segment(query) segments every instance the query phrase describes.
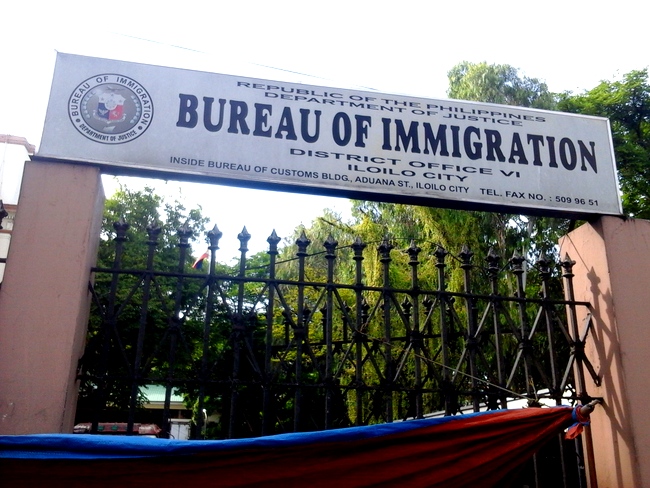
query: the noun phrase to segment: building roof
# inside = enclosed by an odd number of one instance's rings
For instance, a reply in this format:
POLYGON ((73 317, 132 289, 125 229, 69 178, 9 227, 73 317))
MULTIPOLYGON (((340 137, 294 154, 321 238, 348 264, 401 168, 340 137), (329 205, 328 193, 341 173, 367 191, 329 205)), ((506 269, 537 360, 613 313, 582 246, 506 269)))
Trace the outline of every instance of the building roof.
POLYGON ((28 154, 33 155, 35 152, 36 147, 32 144, 28 143, 27 139, 23 137, 3 134, 0 134, 0 143, 19 145, 24 146, 28 153, 28 154))
MULTIPOLYGON (((164 403, 165 399, 166 387, 163 385, 144 385, 142 391, 142 393, 147 397, 147 403, 164 403)), ((183 403, 184 399, 182 395, 176 394, 174 389, 172 389, 171 403, 183 403)))

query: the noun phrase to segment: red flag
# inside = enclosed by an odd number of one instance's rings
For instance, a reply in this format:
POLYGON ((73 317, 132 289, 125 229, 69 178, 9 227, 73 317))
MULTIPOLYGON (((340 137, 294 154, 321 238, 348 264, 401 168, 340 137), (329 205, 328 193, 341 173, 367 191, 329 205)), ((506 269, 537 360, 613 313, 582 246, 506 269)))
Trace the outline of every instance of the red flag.
POLYGON ((197 269, 202 269, 203 265, 203 263, 209 256, 208 252, 205 252, 196 260, 192 266, 192 268, 197 269))

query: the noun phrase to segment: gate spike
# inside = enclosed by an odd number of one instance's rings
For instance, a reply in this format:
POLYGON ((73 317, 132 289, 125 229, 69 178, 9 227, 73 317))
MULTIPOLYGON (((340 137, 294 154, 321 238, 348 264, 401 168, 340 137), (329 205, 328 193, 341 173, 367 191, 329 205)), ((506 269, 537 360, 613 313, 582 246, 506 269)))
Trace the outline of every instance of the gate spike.
POLYGON ((274 228, 271 234, 267 239, 267 241, 269 245, 269 253, 277 253, 277 246, 281 239, 277 234, 275 230, 274 228))
POLYGON ((162 232, 162 228, 159 223, 155 220, 151 220, 147 225, 146 230, 149 240, 149 244, 157 244, 159 236, 162 232))
POLYGON ((245 226, 244 226, 241 232, 237 236, 240 242, 240 246, 239 251, 242 252, 246 252, 248 249, 247 244, 251 237, 251 236, 248 232, 245 226))
POLYGON ((417 259, 417 257, 421 251, 420 247, 416 245, 415 240, 412 239, 410 242, 410 245, 406 252, 413 258, 417 259))
POLYGON ((214 226, 207 234, 210 244, 209 248, 214 250, 219 249, 218 244, 223 234, 222 233, 218 228, 216 224, 214 226))
POLYGON ((177 231, 179 238, 180 236, 180 241, 179 246, 189 246, 189 239, 193 236, 193 232, 189 225, 189 221, 185 221, 185 222, 177 231))
POLYGON ((463 268, 466 268, 471 266, 471 260, 474 254, 469 248, 466 243, 464 244, 459 254, 459 256, 461 259, 463 268))
POLYGON ((353 245, 352 243, 352 248, 356 251, 363 251, 367 246, 359 236, 358 235, 355 239, 353 245))
POLYGON ((332 235, 330 233, 327 238, 323 245, 325 247, 328 254, 333 254, 336 249, 338 245, 338 241, 334 239, 332 235))
POLYGON ((130 224, 126 222, 123 216, 117 221, 113 223, 113 227, 116 232, 116 236, 115 240, 126 240, 126 231, 130 228, 130 224))
POLYGON ((299 238, 295 242, 298 247, 298 251, 297 255, 305 255, 306 253, 307 247, 311 244, 311 240, 307 238, 307 237, 303 229, 299 238))

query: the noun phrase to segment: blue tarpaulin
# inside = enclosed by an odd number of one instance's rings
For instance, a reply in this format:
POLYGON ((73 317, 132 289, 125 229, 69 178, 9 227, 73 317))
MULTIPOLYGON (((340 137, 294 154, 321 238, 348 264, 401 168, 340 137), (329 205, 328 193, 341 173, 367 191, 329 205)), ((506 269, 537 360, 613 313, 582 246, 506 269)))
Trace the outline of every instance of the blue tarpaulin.
POLYGON ((123 436, 107 436, 50 434, 11 436, 0 436, 0 476, 4 486, 92 487, 117 486, 178 486, 197 483, 201 486, 237 487, 252 486, 292 487, 297 486, 345 488, 359 486, 497 487, 501 479, 531 457, 543 444, 575 422, 574 408, 568 407, 507 410, 315 432, 287 434, 258 438, 216 441, 184 441, 123 436))

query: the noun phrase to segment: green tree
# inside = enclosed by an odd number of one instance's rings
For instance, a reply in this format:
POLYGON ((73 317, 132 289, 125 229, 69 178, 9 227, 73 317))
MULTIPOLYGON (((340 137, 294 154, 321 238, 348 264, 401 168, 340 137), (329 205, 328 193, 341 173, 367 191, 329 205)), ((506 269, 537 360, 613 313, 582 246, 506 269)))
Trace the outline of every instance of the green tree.
MULTIPOLYGON (((382 286, 382 265, 377 248, 385 237, 392 245, 391 259, 395 265, 390 268, 390 287, 408 288, 410 284, 408 248, 413 241, 421 250, 418 271, 418 286, 423 289, 436 290, 438 285, 438 272, 435 255, 439 245, 457 255, 466 244, 474 253, 474 264, 479 267, 484 266, 491 247, 501 256, 501 265, 515 252, 526 255, 533 251, 553 252, 557 235, 566 227, 567 221, 536 218, 515 215, 462 211, 429 207, 365 201, 353 201, 353 222, 343 223, 327 213, 315 221, 310 229, 300 229, 315 243, 321 244, 331 235, 341 246, 350 244, 359 236, 368 246, 364 252, 364 282, 374 286, 382 286)), ((463 62, 449 72, 450 85, 449 96, 470 100, 551 109, 555 107, 555 99, 545 84, 536 79, 519 76, 518 70, 506 65, 475 64, 463 62)), ((447 290, 463 291, 464 271, 458 266, 448 266, 447 290)), ((486 289, 487 276, 474 272, 472 290, 486 289)), ((467 314, 462 300, 456 300, 454 306, 456 314, 461 317, 467 314)), ((516 284, 512 278, 502 285, 514 292, 516 284)), ((365 380, 372 384, 377 382, 371 370, 365 380)), ((513 340, 509 352, 513 354, 518 346, 513 340)), ((319 270, 316 264, 309 271, 318 276, 319 270)), ((401 325, 395 318, 395 333, 399 333, 401 325)), ((411 363, 404 366, 404 371, 411 370, 411 363)), ((349 268, 338 271, 350 275, 349 268)), ((457 331, 456 337, 460 337, 463 332, 457 331)))
POLYGON ((536 108, 545 109, 553 109, 556 104, 555 96, 548 89, 547 84, 536 78, 531 78, 520 74, 518 69, 506 64, 487 64, 486 62, 474 63, 463 61, 455 66, 448 72, 449 86, 447 94, 451 98, 536 108))
MULTIPOLYGON (((265 337, 264 316, 266 305, 261 282, 242 282, 234 278, 264 278, 268 273, 269 254, 263 253, 243 257, 233 265, 217 263, 214 275, 192 269, 193 258, 189 244, 203 241, 207 222, 199 209, 187 209, 178 201, 165 201, 150 188, 137 192, 122 187, 106 204, 94 287, 95 305, 89 326, 88 345, 81 363, 82 383, 77 413, 80 422, 95 418, 93 412, 101 411, 101 421, 126 421, 131 410, 145 401, 143 385, 172 383, 175 390, 185 396, 186 403, 193 411, 197 437, 221 438, 257 435, 261 431, 263 392, 256 384, 265 361, 265 337), (204 408, 209 415, 217 412, 222 420, 202 426, 204 408), (121 273, 111 273, 118 260, 121 273), (122 242, 124 251, 118 253, 115 246, 122 242), (187 254, 183 263, 179 260, 184 248, 187 254), (145 268, 156 273, 144 273, 145 268)), ((292 430, 291 394, 278 390, 272 430, 292 430)), ((145 411, 139 410, 134 420, 154 422, 164 426, 165 419, 143 417, 145 411)), ((320 400, 320 395, 306 396, 305 405, 320 400)), ((322 428, 306 420, 302 430, 322 428)), ((245 228, 240 235, 245 242, 247 234, 245 228)), ((279 368, 276 374, 282 379, 284 372, 279 368)), ((204 243, 197 247, 202 252, 204 243)))
POLYGON ((201 208, 188 209, 178 200, 172 202, 166 201, 150 187, 146 187, 142 190, 131 190, 121 185, 119 190, 105 202, 98 261, 98 267, 110 267, 112 263, 114 248, 110 241, 115 235, 114 223, 123 220, 128 224, 126 238, 129 243, 128 251, 124 256, 124 265, 130 267, 146 266, 147 248, 146 243, 148 239, 147 230, 152 224, 161 228, 154 258, 154 265, 165 267, 178 260, 178 232, 185 224, 192 237, 190 242, 196 242, 203 237, 208 219, 202 216, 201 208))
MULTIPOLYGON (((106 422, 123 419, 133 401, 133 391, 129 386, 134 379, 163 375, 169 364, 166 354, 158 354, 153 351, 165 351, 164 343, 170 339, 169 326, 177 291, 172 280, 161 277, 153 284, 145 285, 146 280, 139 274, 97 272, 93 282, 95 305, 89 322, 88 345, 79 367, 83 376, 78 405, 78 418, 88 421, 89 410, 106 405, 114 418, 105 418, 106 422), (145 295, 156 306, 150 306, 148 314, 143 317, 141 305, 145 295), (146 340, 139 340, 140 330, 146 331, 146 340), (100 399, 96 393, 101 389, 103 393, 100 399)), ((111 269, 119 261, 122 269, 150 269, 179 271, 180 239, 187 238, 185 265, 183 271, 190 271, 193 260, 189 244, 203 234, 207 221, 198 209, 187 210, 179 201, 166 202, 150 188, 135 192, 123 187, 106 201, 97 262, 97 268, 111 269), (115 238, 125 243, 123 253, 116 255, 115 238), (154 248, 152 263, 148 263, 149 248, 154 248)), ((195 317, 187 317, 183 324, 183 341, 193 341, 198 334, 195 317)), ((185 303, 194 298, 200 285, 188 281, 181 291, 180 302, 185 303)), ((182 356, 176 359, 181 363, 190 359, 182 356)), ((138 392, 138 403, 145 399, 138 392)))
MULTIPOLYGON (((557 96, 548 90, 546 83, 536 78, 531 78, 520 74, 519 70, 510 65, 481 63, 474 63, 463 61, 452 68, 448 73, 449 85, 448 96, 466 100, 519 106, 550 110, 557 109, 557 96)), ((524 247, 520 252, 525 253, 531 250, 553 253, 553 247, 547 245, 549 241, 555 242, 559 236, 567 230, 569 223, 563 219, 538 218, 504 214, 476 212, 465 218, 472 222, 471 228, 479 229, 480 240, 498 248, 501 253, 516 243, 524 247)), ((455 228, 458 217, 454 216, 450 219, 455 228)), ((455 215, 453 210, 448 216, 455 215)))
POLYGON ((562 111, 607 117, 610 121, 625 214, 639 218, 650 219, 650 85, 648 81, 648 69, 632 71, 626 74, 618 81, 603 81, 593 89, 577 95, 566 93, 561 96, 558 108, 562 111))
MULTIPOLYGON (((526 254, 531 251, 553 253, 555 240, 568 228, 568 221, 560 219, 526 217, 520 215, 462 211, 420 206, 400 205, 361 201, 355 201, 354 211, 359 223, 365 221, 364 228, 370 228, 370 222, 383 233, 408 242, 412 239, 432 245, 440 245, 450 250, 459 250, 465 244, 478 256, 486 256, 491 247, 504 257, 506 252, 518 247, 520 253, 526 254)), ((489 64, 485 62, 475 63, 464 61, 455 66, 448 72, 449 84, 448 95, 453 98, 482 102, 506 104, 545 109, 556 109, 556 96, 548 90, 547 85, 538 79, 521 75, 517 69, 509 65, 489 64)))

